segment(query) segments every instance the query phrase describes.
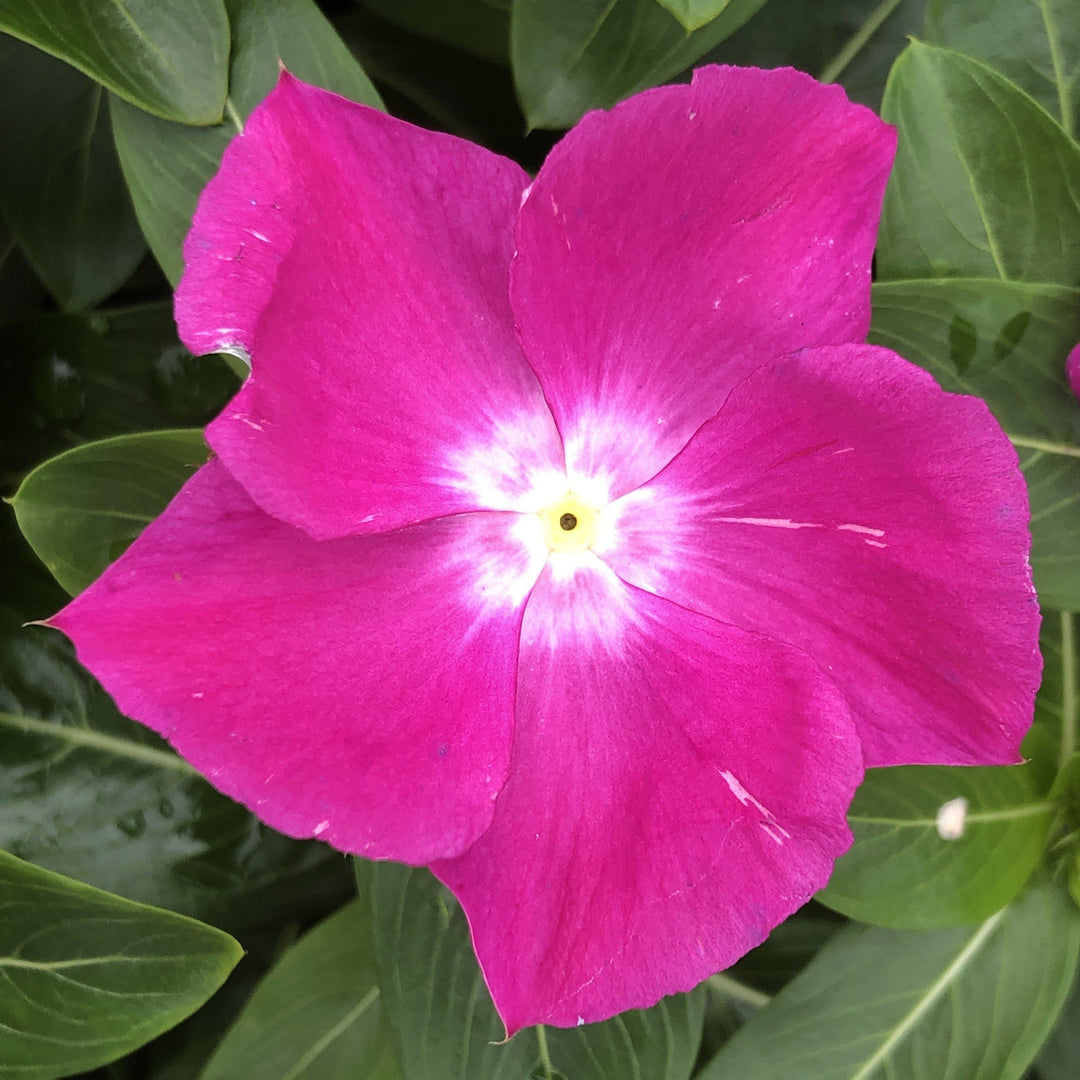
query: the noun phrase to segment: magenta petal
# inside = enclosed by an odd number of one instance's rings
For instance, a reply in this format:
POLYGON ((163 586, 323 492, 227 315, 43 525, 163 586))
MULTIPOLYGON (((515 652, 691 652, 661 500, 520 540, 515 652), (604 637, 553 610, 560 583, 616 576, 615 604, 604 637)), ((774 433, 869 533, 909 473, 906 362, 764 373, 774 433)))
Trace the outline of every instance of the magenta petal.
POLYGON ((611 508, 609 562, 625 579, 705 614, 789 641, 813 655, 849 697, 868 766, 913 763, 993 764, 1019 762, 1019 743, 1030 723, 1041 670, 1038 640, 1039 613, 1030 573, 1027 493, 1014 450, 982 400, 946 393, 924 372, 883 348, 849 346, 806 351, 761 368, 732 392, 723 408, 656 479, 611 508))
POLYGON ((512 768, 489 831, 461 857, 432 867, 463 903, 485 978, 509 1033, 536 1022, 567 1026, 654 1004, 662 995, 689 989, 754 946, 828 879, 833 861, 851 843, 844 814, 862 773, 858 741, 843 698, 810 659, 787 646, 702 617, 624 584, 598 562, 567 577, 546 569, 533 592, 524 619, 512 768))
POLYGON ((542 566, 511 536, 514 515, 483 513, 424 523, 391 535, 317 542, 259 510, 217 461, 198 471, 166 511, 102 577, 51 621, 74 640, 80 660, 98 677, 123 711, 162 734, 217 786, 289 836, 317 836, 343 850, 419 863, 460 852, 486 828, 508 769, 518 634, 525 599, 542 566))
POLYGON ((521 339, 560 425, 572 473, 603 478, 613 494, 622 494, 654 475, 721 404, 728 390, 763 361, 803 346, 862 341, 870 322, 870 267, 883 191, 895 149, 895 132, 867 109, 850 103, 839 86, 823 86, 798 71, 707 67, 696 71, 692 85, 667 86, 642 93, 609 111, 590 114, 550 153, 520 212, 511 294, 521 339))
POLYGON ((1068 355, 1066 363, 1066 374, 1070 387, 1075 395, 1080 399, 1080 343, 1068 355))
POLYGON ((284 75, 226 152, 220 171, 203 194, 185 249, 186 270, 175 300, 183 341, 196 353, 227 349, 250 353, 254 374, 207 434, 224 464, 263 509, 321 539, 387 529, 464 509, 518 509, 532 487, 531 474, 562 469, 562 448, 539 387, 516 341, 507 290, 513 224, 527 178, 518 166, 465 141, 422 130, 284 75))

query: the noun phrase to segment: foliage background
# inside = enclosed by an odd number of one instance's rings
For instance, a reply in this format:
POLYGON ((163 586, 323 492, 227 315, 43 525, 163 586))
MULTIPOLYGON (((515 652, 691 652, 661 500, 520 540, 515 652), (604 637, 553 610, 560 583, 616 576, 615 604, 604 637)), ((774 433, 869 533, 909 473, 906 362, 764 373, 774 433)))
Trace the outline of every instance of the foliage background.
POLYGON ((264 0, 0 0, 0 429, 0 621, 0 848, 0 1043, 0 1077, 94 1076, 95 1080, 488 1080, 516 1078, 714 1080, 1074 1080, 1080 1073, 1080 766, 1077 754, 1077 611, 1080 603, 1080 406, 1063 379, 1064 356, 1080 337, 1080 13, 1075 0, 264 0), (462 912, 425 871, 350 861, 318 843, 285 840, 213 790, 149 732, 121 717, 58 634, 27 623, 52 613, 122 551, 206 455, 199 431, 239 385, 235 359, 191 356, 176 339, 169 298, 191 212, 225 145, 276 79, 278 56, 299 76, 412 121, 477 140, 535 170, 560 132, 582 114, 711 61, 797 67, 834 82, 899 126, 900 150, 878 240, 872 338, 930 370, 945 387, 985 397, 1017 447, 1029 483, 1046 674, 1024 765, 1005 769, 902 768, 872 771, 850 810, 856 842, 822 895, 776 930, 765 945, 693 993, 577 1031, 527 1030, 506 1045, 470 951, 462 912), (965 836, 946 842, 934 826, 939 806, 961 796, 969 802, 965 836))

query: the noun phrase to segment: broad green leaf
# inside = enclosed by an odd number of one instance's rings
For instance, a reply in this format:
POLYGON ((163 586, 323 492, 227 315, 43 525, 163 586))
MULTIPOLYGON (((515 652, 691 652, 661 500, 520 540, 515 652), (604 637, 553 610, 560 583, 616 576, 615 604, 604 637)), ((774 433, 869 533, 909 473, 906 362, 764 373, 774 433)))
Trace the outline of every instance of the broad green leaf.
POLYGON ((201 1006, 217 990, 241 956, 240 946, 225 933, 178 914, 131 902, 26 863, 0 851, 0 890, 4 913, 0 927, 0 1075, 27 1080, 50 1080, 102 1064, 124 1055, 169 1028, 201 1006))
POLYGON ((663 82, 684 70, 742 25, 761 7, 766 0, 731 0, 720 16, 691 34, 654 0, 514 0, 511 23, 511 54, 518 95, 530 128, 559 128, 572 126, 586 110, 610 106, 640 90, 663 82))
POLYGON ((120 716, 103 689, 75 662, 69 644, 56 632, 38 627, 9 629, 0 638, 0 848, 132 899, 168 907, 241 932, 287 918, 305 918, 322 913, 349 893, 351 882, 346 859, 322 844, 293 842, 261 824, 243 808, 216 792, 149 730, 120 716))
POLYGON ((845 920, 816 903, 810 903, 802 908, 772 930, 764 943, 748 953, 723 975, 732 976, 760 991, 774 995, 804 968, 830 939, 845 925, 845 920))
POLYGON ((572 1029, 537 1028, 521 1031, 508 1043, 499 1045, 506 1032, 492 1005, 471 948, 466 918, 450 893, 426 871, 384 863, 356 863, 362 892, 368 891, 374 923, 375 953, 386 1011, 394 1031, 404 1080, 445 1080, 474 1077, 489 1080, 518 1080, 543 1067, 545 1052, 553 1069, 572 1080, 625 1080, 631 1076, 657 1080, 685 1080, 691 1073, 701 1035, 703 1002, 702 992, 668 998, 652 1009, 625 1013, 606 1022, 572 1029))
POLYGON ((878 280, 951 276, 981 277, 1075 285, 1080 281, 1080 149, 1048 113, 1016 86, 984 64, 948 50, 914 41, 895 63, 885 93, 881 114, 899 128, 899 151, 885 198, 877 255, 878 280))
POLYGON ((1060 121, 1065 130, 1075 137, 1080 101, 1080 21, 1075 0, 930 0, 927 13, 926 34, 928 40, 982 60, 1024 89, 1060 121))
POLYGON ((1078 982, 1063 1009, 1053 1032, 1038 1056, 1038 1070, 1042 1080, 1075 1080, 1080 1070, 1080 982, 1078 982))
POLYGON ((105 110, 105 94, 101 87, 67 65, 9 36, 0 35, 0 65, 5 73, 5 93, 0 96, 0 137, 5 151, 0 156, 0 209, 29 259, 62 308, 70 310, 91 307, 116 290, 129 277, 146 251, 119 166, 105 110))
POLYGON ((873 289, 873 318, 870 340, 892 349, 930 371, 946 390, 976 395, 985 399, 1017 448, 1028 483, 1032 512, 1032 564, 1039 597, 1045 606, 1080 608, 1080 546, 1074 541, 1080 527, 1080 409, 1064 378, 1064 358, 1080 336, 1080 290, 1055 285, 980 279, 943 278, 936 279, 878 282, 873 289))
POLYGON ((423 37, 441 42, 468 53, 504 65, 509 63, 510 23, 511 0, 456 0, 452 3, 441 0, 359 0, 361 5, 385 20, 423 37))
POLYGON ((838 860, 827 888, 817 895, 820 901, 857 920, 891 928, 921 928, 963 925, 987 918, 1014 898, 1038 864, 1058 804, 1049 799, 1030 765, 1003 767, 943 767, 909 766, 869 770, 853 801, 847 819, 854 835, 854 845, 838 860), (938 816, 949 803, 960 816, 962 836, 943 838, 938 816))
POLYGON ((229 28, 222 0, 186 0, 182 3, 164 3, 159 0, 5 0, 0 6, 0 28, 66 61, 123 98, 156 115, 191 124, 211 124, 221 119, 226 92, 226 75, 229 52, 229 28))
POLYGON ((178 282, 182 269, 181 244, 189 229, 199 194, 217 170, 224 148, 240 129, 241 123, 276 84, 280 62, 300 78, 369 105, 382 105, 368 78, 312 0, 227 0, 233 43, 226 110, 229 120, 215 127, 199 130, 158 120, 113 97, 110 107, 115 141, 140 224, 153 253, 172 282, 178 282))
POLYGON ((200 1080, 236 1080, 241 1077, 256 1077, 260 1080, 395 1080, 400 1077, 383 1008, 372 955, 370 923, 363 905, 355 900, 303 936, 266 975, 200 1075, 200 1080))
POLYGON ((732 0, 656 0, 659 4, 669 12, 689 31, 697 30, 719 16, 732 0))
POLYGON ((218 356, 194 357, 179 342, 168 302, 82 315, 48 315, 20 320, 4 327, 4 347, 0 352, 0 376, 6 388, 0 399, 0 460, 11 484, 42 459, 83 440, 143 429, 203 425, 212 418, 237 388, 238 382, 218 356))
POLYGON ((703 58, 703 62, 731 63, 768 68, 791 66, 831 82, 840 82, 852 99, 878 110, 889 70, 911 35, 922 28, 926 0, 899 0, 883 3, 879 0, 833 0, 829 3, 806 4, 805 0, 769 0, 765 7, 732 36, 703 58))
POLYGON ((1076 969, 1080 940, 1080 913, 1058 886, 1043 884, 1026 892, 1012 904, 974 927, 921 931, 889 930, 852 924, 834 937, 815 960, 765 1008, 758 1011, 699 1075, 699 1080, 936 1080, 1019 1080, 1060 1013, 1076 969))
POLYGON ((206 461, 208 452, 200 430, 181 429, 119 436, 79 446, 41 464, 26 477, 12 501, 20 528, 35 551, 64 588, 74 594, 92 583, 163 509, 195 469, 206 461))

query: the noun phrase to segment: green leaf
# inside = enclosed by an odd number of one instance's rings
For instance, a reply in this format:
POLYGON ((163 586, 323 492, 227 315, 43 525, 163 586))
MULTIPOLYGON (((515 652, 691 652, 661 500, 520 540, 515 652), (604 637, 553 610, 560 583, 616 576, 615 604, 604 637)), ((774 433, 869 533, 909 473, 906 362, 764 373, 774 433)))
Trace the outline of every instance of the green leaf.
POLYGON ((240 946, 224 933, 177 914, 131 902, 31 865, 0 851, 0 893, 5 917, 0 922, 0 1074, 27 1080, 49 1080, 102 1064, 129 1052, 187 1017, 218 989, 241 956, 240 946))
POLYGON ((790 66, 830 81, 839 81, 852 99, 878 110, 888 72, 910 36, 922 28, 926 0, 833 0, 829 3, 808 4, 803 0, 772 0, 745 25, 704 58, 703 62, 729 63, 768 68, 790 66))
POLYGON ((1017 448, 1028 483, 1032 512, 1032 565, 1040 599, 1047 606, 1080 608, 1080 548, 1075 541, 1080 522, 1080 409, 1064 378, 1064 359, 1069 349, 1080 337, 1080 290, 1048 284, 945 278, 875 283, 873 290, 873 320, 869 340, 890 348, 930 371, 945 389, 984 398, 1017 448))
POLYGON ((162 303, 82 315, 49 315, 21 320, 4 327, 4 349, 0 351, 0 376, 7 390, 0 400, 0 459, 12 482, 40 460, 79 441, 143 429, 204 425, 217 413, 239 385, 219 356, 194 357, 178 341, 170 304, 162 303))
POLYGON ((120 436, 83 445, 44 462, 26 477, 12 500, 19 526, 28 541, 62 586, 73 594, 87 587, 139 534, 162 511, 186 479, 207 459, 208 452, 200 430, 183 429, 120 436))
POLYGON ((511 52, 518 97, 531 128, 560 128, 572 126, 588 109, 610 106, 640 90, 662 82, 683 71, 749 19, 766 0, 731 0, 720 16, 691 34, 654 0, 514 0, 511 24, 511 52))
POLYGON ((54 631, 34 626, 0 634, 0 842, 0 846, 52 869, 133 899, 168 907, 238 931, 288 918, 303 918, 322 913, 351 892, 347 860, 321 843, 291 841, 258 822, 249 812, 214 790, 149 730, 122 717, 100 686, 74 660, 69 643, 54 631))
POLYGON ((654 1080, 687 1080, 693 1067, 702 1031, 703 992, 667 998, 652 1009, 625 1013, 609 1021, 566 1030, 547 1028, 526 1029, 501 1045, 505 1030, 493 1007, 472 951, 466 920, 455 900, 428 872, 387 863, 372 864, 356 861, 361 891, 369 894, 374 924, 375 953, 386 1010, 395 1034, 404 1080, 439 1080, 468 1077, 515 1080, 542 1066, 544 1047, 554 1069, 573 1080, 623 1080, 631 1076, 654 1080))
POLYGON ((174 285, 182 272, 181 244, 189 229, 199 194, 216 171, 226 144, 239 132, 240 124, 277 83, 280 59, 295 76, 361 102, 381 108, 381 103, 368 78, 312 0, 226 0, 234 42, 229 77, 228 122, 201 131, 160 121, 114 98, 110 106, 117 149, 142 230, 157 260, 174 285))
POLYGON ((1075 1080, 1080 1066, 1080 983, 1079 981, 1061 1013, 1056 1027, 1040 1053, 1037 1064, 1041 1080, 1075 1080))
POLYGON ((765 1008, 758 1011, 699 1075, 699 1080, 948 1080, 1019 1080, 1051 1028, 1067 996, 1080 948, 1080 913, 1057 886, 1040 885, 977 926, 929 931, 902 931, 852 925, 834 937, 815 960, 765 1008))
POLYGON ((229 28, 222 0, 187 0, 183 3, 162 3, 157 0, 7 0, 0 9, 0 28, 66 61, 120 96, 155 115, 191 124, 212 124, 221 119, 226 92, 226 74, 229 52, 229 28))
POLYGON ((1078 751, 1078 717, 1080 713, 1080 660, 1077 615, 1067 612, 1044 611, 1040 638, 1040 647, 1044 661, 1043 680, 1036 700, 1035 727, 1032 735, 1045 734, 1045 750, 1025 743, 1024 752, 1036 759, 1043 758, 1051 774, 1064 767, 1072 755, 1078 751))
POLYGON ((70 310, 91 307, 116 290, 130 276, 146 250, 119 167, 105 111, 105 95, 102 88, 67 65, 11 37, 0 35, 0 66, 5 71, 6 92, 0 96, 0 133, 5 151, 0 157, 0 209, 29 259, 62 308, 70 310))
POLYGON ((882 926, 901 928, 924 928, 961 925, 985 919, 1014 898, 1038 864, 1058 804, 1047 798, 1034 769, 1026 765, 1006 767, 943 767, 909 766, 869 770, 853 801, 847 818, 855 838, 853 846, 837 862, 828 886, 816 898, 851 918, 882 926), (961 836, 944 838, 937 814, 949 803, 960 816, 961 836))
POLYGON ((928 40, 982 60, 1024 89, 1058 119, 1069 134, 1075 136, 1077 117, 1080 110, 1080 25, 1074 0, 930 0, 927 14, 926 33, 928 40))
POLYGON ((764 943, 749 952, 723 975, 735 977, 744 983, 768 994, 776 994, 806 966, 821 949, 845 924, 845 920, 816 903, 809 903, 772 930, 764 943))
POLYGON ((732 0, 657 0, 657 2, 679 21, 687 31, 696 31, 720 15, 732 0))
POLYGON ((241 1077, 257 1077, 261 1080, 394 1080, 401 1075, 395 1060, 392 1041, 384 1016, 370 943, 370 924, 363 905, 355 900, 303 936, 267 974, 201 1074, 200 1080, 236 1080, 241 1077))
POLYGON ((952 276, 996 278, 1076 286, 1080 278, 1080 149, 1053 119, 1018 87, 982 63, 948 50, 914 41, 894 65, 885 93, 881 114, 899 128, 899 150, 886 194, 876 257, 879 280, 952 276))
POLYGON ((423 37, 446 44, 484 59, 505 65, 509 64, 510 20, 510 2, 500 3, 496 0, 456 0, 452 3, 441 0, 359 0, 362 6, 389 22, 423 37))

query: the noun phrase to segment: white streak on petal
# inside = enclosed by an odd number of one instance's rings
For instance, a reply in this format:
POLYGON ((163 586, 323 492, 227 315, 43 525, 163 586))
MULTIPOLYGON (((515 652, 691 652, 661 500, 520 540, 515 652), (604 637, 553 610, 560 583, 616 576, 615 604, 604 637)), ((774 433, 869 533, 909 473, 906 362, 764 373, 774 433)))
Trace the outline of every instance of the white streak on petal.
POLYGON ((730 770, 717 770, 737 800, 744 806, 749 805, 754 807, 766 820, 759 824, 773 840, 782 845, 783 841, 790 838, 790 834, 780 826, 775 817, 766 807, 750 794, 730 770))
POLYGON ((842 524, 837 526, 837 529, 841 531, 848 531, 875 537, 880 538, 886 534, 883 530, 856 524, 842 524))
POLYGON ((721 517, 712 519, 724 523, 741 524, 788 529, 815 528, 824 528, 825 526, 819 523, 799 522, 785 518, 781 519, 750 517, 721 517))

